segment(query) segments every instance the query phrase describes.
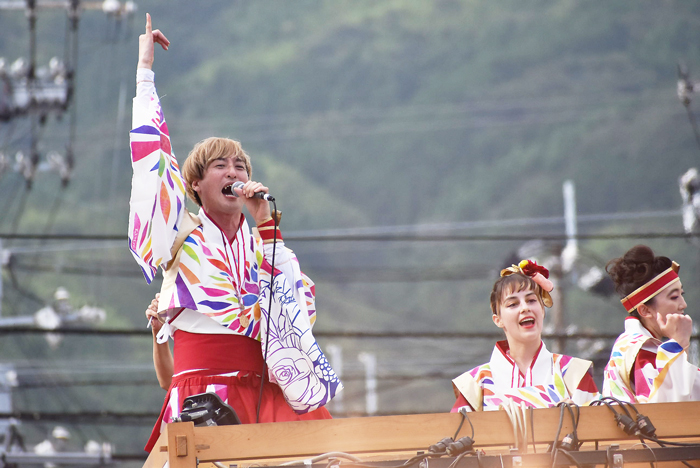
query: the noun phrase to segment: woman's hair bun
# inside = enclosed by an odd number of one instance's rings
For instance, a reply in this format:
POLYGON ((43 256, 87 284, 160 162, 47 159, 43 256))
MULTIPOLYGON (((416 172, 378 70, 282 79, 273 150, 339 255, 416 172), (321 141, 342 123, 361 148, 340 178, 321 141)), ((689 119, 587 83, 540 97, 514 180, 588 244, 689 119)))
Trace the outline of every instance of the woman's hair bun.
POLYGON ((629 250, 621 257, 611 260, 606 266, 606 270, 615 284, 616 291, 623 297, 626 296, 646 283, 660 273, 671 267, 672 262, 668 257, 660 256, 655 256, 651 248, 645 245, 637 245, 629 250))

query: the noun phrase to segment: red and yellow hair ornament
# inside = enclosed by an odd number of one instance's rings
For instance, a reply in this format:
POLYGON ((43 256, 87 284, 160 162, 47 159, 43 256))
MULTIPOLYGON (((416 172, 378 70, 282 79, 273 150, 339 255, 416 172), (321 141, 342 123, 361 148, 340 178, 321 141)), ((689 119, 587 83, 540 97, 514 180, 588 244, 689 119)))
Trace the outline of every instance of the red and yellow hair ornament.
POLYGON ((543 302, 546 307, 552 307, 553 301, 550 293, 554 287, 552 281, 548 279, 549 277, 549 270, 543 266, 539 265, 534 261, 525 259, 519 262, 519 264, 501 270, 500 275, 502 277, 508 276, 514 274, 521 274, 530 277, 535 283, 539 285, 542 291, 541 295, 543 302))

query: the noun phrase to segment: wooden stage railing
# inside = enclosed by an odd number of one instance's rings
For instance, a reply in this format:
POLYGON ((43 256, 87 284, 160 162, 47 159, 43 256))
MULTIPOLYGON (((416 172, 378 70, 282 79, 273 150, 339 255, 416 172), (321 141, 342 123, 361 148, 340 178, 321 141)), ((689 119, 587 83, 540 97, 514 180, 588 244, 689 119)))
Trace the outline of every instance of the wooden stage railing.
MULTIPOLYGON (((429 446, 446 437, 453 437, 463 417, 459 414, 448 413, 357 418, 213 427, 194 427, 192 423, 169 423, 145 463, 143 468, 162 468, 167 460, 170 468, 195 468, 198 463, 221 462, 240 465, 254 462, 273 466, 275 460, 308 458, 328 452, 342 452, 361 457, 371 455, 373 460, 407 459, 405 454, 427 451, 429 446)), ((700 402, 637 405, 638 410, 648 417, 655 427, 658 438, 700 443, 700 402)), ((580 407, 580 419, 577 430, 579 441, 590 443, 583 446, 597 448, 598 444, 640 444, 639 439, 625 434, 615 423, 612 412, 604 406, 580 407)), ((516 445, 511 422, 505 411, 468 413, 474 428, 475 449, 482 449, 488 454, 490 449, 505 448, 516 445)), ((534 440, 537 444, 548 444, 554 440, 560 420, 560 407, 533 410, 534 440)), ((560 438, 574 429, 568 413, 564 418, 560 438)), ((471 436, 471 426, 465 421, 457 437, 471 436)), ((532 440, 528 422, 528 442, 532 440)))

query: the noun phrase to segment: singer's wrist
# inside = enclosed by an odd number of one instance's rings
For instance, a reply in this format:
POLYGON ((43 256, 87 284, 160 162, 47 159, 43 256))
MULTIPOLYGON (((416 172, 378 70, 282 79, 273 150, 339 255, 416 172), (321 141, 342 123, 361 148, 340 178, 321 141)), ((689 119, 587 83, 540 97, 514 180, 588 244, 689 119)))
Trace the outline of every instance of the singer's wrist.
POLYGON ((266 220, 260 223, 257 223, 257 228, 261 238, 265 244, 270 243, 274 241, 282 241, 283 239, 281 233, 278 226, 276 226, 274 221, 272 217, 268 217, 266 220))

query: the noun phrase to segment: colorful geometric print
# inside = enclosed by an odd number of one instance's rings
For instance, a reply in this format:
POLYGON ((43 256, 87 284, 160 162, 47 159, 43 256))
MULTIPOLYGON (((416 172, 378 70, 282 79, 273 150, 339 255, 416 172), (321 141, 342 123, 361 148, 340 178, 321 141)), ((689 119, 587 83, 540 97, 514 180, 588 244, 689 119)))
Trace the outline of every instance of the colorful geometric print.
MULTIPOLYGON (((265 246, 260 238, 253 235, 242 213, 236 237, 231 243, 204 211, 200 210, 198 216, 201 224, 193 230, 182 245, 173 295, 161 299, 160 309, 179 310, 185 307, 203 314, 234 333, 262 341, 265 349, 261 318, 271 315, 270 348, 275 350, 275 363, 268 362, 271 380, 280 384, 290 405, 298 413, 306 413, 326 403, 343 388, 311 334, 311 327, 315 320, 314 282, 301 273, 294 253, 279 243, 274 279, 265 255, 265 246), (268 294, 271 278, 275 291, 272 309, 268 311, 268 294), (290 371, 295 379, 284 379, 290 371), (300 389, 305 381, 307 388, 300 389)), ((171 146, 166 123, 153 86, 151 95, 145 96, 137 89, 137 96, 134 100, 134 129, 131 134, 133 176, 129 230, 129 246, 148 283, 152 281, 159 266, 167 264, 172 258, 171 249, 184 218, 185 204, 185 184, 171 146)))
POLYGON ((181 221, 185 199, 185 189, 176 158, 172 153, 168 128, 157 100, 152 97, 146 106, 138 106, 135 99, 134 128, 130 133, 131 141, 132 165, 134 172, 130 205, 129 232, 129 248, 144 274, 146 281, 150 284, 154 278, 159 265, 172 259, 170 249, 177 234, 177 224, 181 221))
MULTIPOLYGON (((629 374, 623 381, 623 375, 632 372, 632 368, 627 369, 626 361, 629 353, 638 353, 642 344, 652 338, 641 333, 622 333, 615 342, 612 349, 610 358, 604 372, 604 381, 602 393, 603 396, 611 396, 622 401, 637 403, 638 401, 634 391, 628 384, 629 374)), ((653 376, 651 380, 637 382, 637 385, 641 391, 646 387, 648 392, 649 385, 653 385, 653 376)))
POLYGON ((625 332, 620 335, 613 346, 610 359, 605 369, 602 396, 611 396, 624 401, 635 403, 670 401, 680 401, 689 399, 698 399, 700 395, 694 395, 693 383, 698 375, 698 369, 687 362, 682 346, 672 339, 661 344, 636 318, 626 318, 625 323, 625 332), (634 375, 634 388, 629 380, 634 375))
MULTIPOLYGON (((568 392, 563 378, 569 365, 573 361, 570 356, 552 354, 552 369, 554 373, 551 377, 552 383, 519 387, 515 388, 502 386, 498 387, 494 382, 490 362, 471 370, 469 374, 475 379, 482 390, 483 400, 482 407, 484 411, 498 410, 505 400, 511 400, 517 404, 524 403, 527 407, 538 408, 552 407, 567 399, 572 399, 579 405, 586 404, 598 397, 595 388, 592 393, 576 391, 572 394, 568 392)), ((544 352, 541 358, 547 358, 544 352)))

